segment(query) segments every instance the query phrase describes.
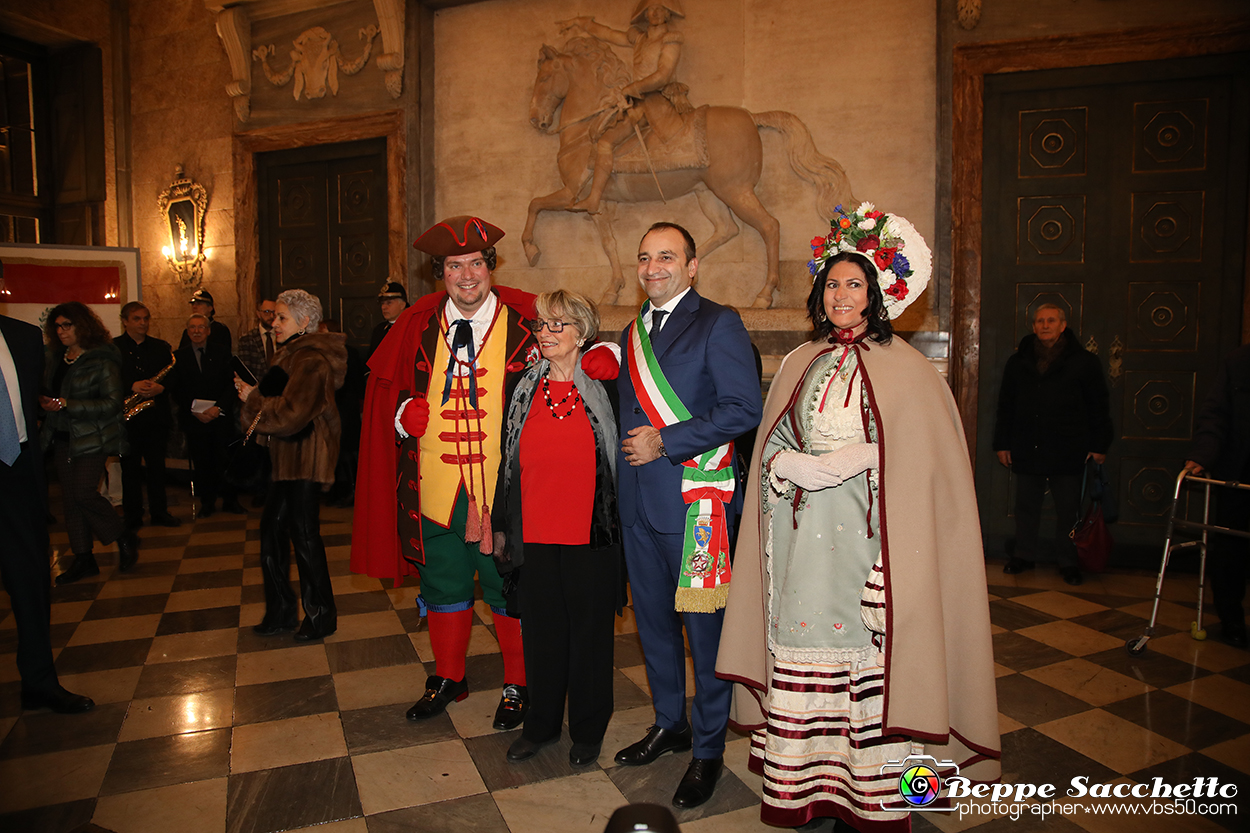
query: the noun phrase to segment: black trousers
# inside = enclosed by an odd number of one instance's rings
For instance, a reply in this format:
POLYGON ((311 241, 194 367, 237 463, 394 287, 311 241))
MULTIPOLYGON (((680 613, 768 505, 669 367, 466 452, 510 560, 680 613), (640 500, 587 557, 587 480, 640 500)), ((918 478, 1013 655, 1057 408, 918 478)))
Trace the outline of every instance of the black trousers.
POLYGON ((63 496, 65 519, 71 551, 76 554, 91 553, 93 548, 93 537, 106 544, 116 541, 125 531, 125 524, 112 505, 98 490, 107 461, 107 455, 87 455, 70 458, 69 442, 57 441, 54 445, 54 458, 63 496))
POLYGON ((211 423, 205 424, 193 420, 184 424, 184 431, 187 438, 188 452, 193 468, 192 474, 196 496, 206 505, 213 506, 219 496, 228 500, 235 497, 236 491, 223 481, 222 476, 228 462, 229 429, 227 424, 228 418, 224 416, 211 423))
POLYGON ((1016 520, 1016 538, 1014 556, 1033 561, 1037 557, 1043 499, 1048 485, 1054 502, 1056 515, 1055 530, 1056 562, 1060 568, 1077 567, 1077 554, 1070 533, 1077 520, 1080 509, 1080 495, 1082 475, 1030 475, 1017 473, 1016 520))
POLYGON ((530 705, 522 735, 533 742, 544 742, 560 734, 567 694, 570 737, 574 742, 592 744, 601 742, 613 711, 613 680, 614 617, 618 591, 620 554, 614 549, 595 551, 586 545, 578 546, 524 543, 525 560, 519 585, 525 665, 530 705))
POLYGON ((168 426, 148 423, 127 423, 126 428, 130 452, 121 458, 124 515, 128 525, 135 525, 142 520, 144 514, 143 493, 145 485, 148 495, 148 513, 153 517, 167 513, 167 501, 165 484, 166 450, 169 434, 168 426))
MULTIPOLYGON (((1243 604, 1245 598, 1250 550, 1250 540, 1233 536, 1211 533, 1207 571, 1217 612, 1223 626, 1229 634, 1245 633, 1245 614, 1243 604)), ((1215 496, 1215 524, 1229 528, 1247 531, 1250 527, 1250 493, 1241 490, 1213 489, 1215 496)))
POLYGON ((9 597, 17 631, 16 661, 23 691, 51 691, 58 685, 50 639, 50 589, 51 583, 46 516, 46 496, 36 466, 42 466, 42 458, 37 441, 23 444, 20 454, 11 467, 0 462, 0 525, 4 539, 0 547, 0 578, 9 597))
POLYGON ((324 547, 319 528, 319 515, 321 484, 306 480, 272 481, 261 520, 261 563, 266 606, 265 623, 271 625, 293 624, 297 620, 296 599, 289 582, 289 542, 294 551, 299 578, 304 612, 318 631, 328 634, 337 626, 336 610, 324 547))

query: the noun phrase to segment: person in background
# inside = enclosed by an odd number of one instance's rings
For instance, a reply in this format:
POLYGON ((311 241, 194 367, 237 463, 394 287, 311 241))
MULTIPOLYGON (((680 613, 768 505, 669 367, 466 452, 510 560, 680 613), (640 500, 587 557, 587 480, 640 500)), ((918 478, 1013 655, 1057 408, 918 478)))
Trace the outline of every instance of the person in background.
POLYGON ((508 748, 507 761, 520 763, 560 737, 567 695, 571 765, 584 766, 596 762, 613 709, 613 615, 623 604, 623 569, 615 486, 617 457, 617 394, 615 381, 593 381, 581 368, 582 351, 598 334, 599 314, 592 301, 580 293, 559 290, 537 296, 537 317, 531 324, 543 357, 527 369, 512 394, 505 426, 504 457, 497 486, 492 527, 495 532, 494 557, 502 572, 524 575, 517 580, 530 708, 520 737, 508 748))
POLYGON ((401 283, 395 281, 387 280, 382 286, 378 294, 378 301, 384 320, 375 326, 372 332, 368 353, 366 359, 372 356, 401 313, 408 307, 407 291, 401 283))
POLYGON ((240 336, 237 355, 258 381, 263 375, 271 363, 275 350, 275 337, 272 329, 276 310, 275 300, 262 300, 256 308, 257 326, 240 336))
POLYGON ((87 306, 77 301, 55 306, 48 315, 44 331, 48 343, 44 379, 45 395, 40 395, 40 405, 47 415, 40 434, 43 449, 51 449, 62 491, 66 526, 73 557, 72 564, 55 579, 58 586, 100 573, 93 551, 93 538, 105 544, 117 542, 120 572, 132 569, 138 558, 138 541, 105 497, 99 493, 98 486, 109 456, 124 455, 127 450, 122 417, 123 399, 121 355, 110 339, 106 326, 87 306))
MULTIPOLYGON (((232 354, 233 348, 232 334, 227 326, 214 320, 215 308, 213 297, 209 291, 204 289, 197 289, 190 298, 191 314, 204 316, 210 323, 210 333, 208 339, 218 350, 224 348, 227 355, 232 354)), ((185 329, 179 344, 179 349, 189 345, 189 334, 185 329)))
POLYGON ((1035 311, 1032 334, 1024 337, 1005 365, 992 444, 999 461, 1016 475, 1016 538, 1014 551, 1002 571, 1012 575, 1034 567, 1037 552, 1042 506, 1048 488, 1054 500, 1056 560, 1064 582, 1077 587, 1084 581, 1070 534, 1080 514, 1080 492, 1087 459, 1103 464, 1114 433, 1110 412, 1108 388, 1098 358, 1084 349, 1067 327, 1066 313, 1060 306, 1042 303, 1035 311))
MULTIPOLYGON (((1219 368, 1215 383, 1197 416, 1193 438, 1184 468, 1186 472, 1218 479, 1250 482, 1250 345, 1243 345, 1225 357, 1219 368)), ((1250 546, 1245 538, 1214 533, 1207 567, 1216 609, 1221 622, 1221 640, 1234 647, 1246 649, 1247 641, 1244 602, 1250 558, 1250 546)), ((1215 524, 1245 532, 1250 526, 1250 492, 1232 489, 1216 489, 1215 524)))
POLYGON ((286 290, 277 297, 274 330, 280 348, 275 354, 273 364, 258 386, 247 385, 235 375, 233 383, 243 404, 240 426, 268 437, 273 476, 261 523, 261 558, 266 608, 264 619, 252 629, 263 637, 295 629, 298 612, 289 581, 288 540, 294 550, 305 616, 294 638, 302 642, 321 640, 337 631, 337 614, 319 523, 320 491, 333 481, 341 428, 334 395, 345 379, 347 357, 342 335, 316 332, 323 312, 319 299, 303 290, 286 290))
MULTIPOLYGON (((335 398, 342 425, 341 438, 334 483, 325 495, 328 505, 339 507, 351 507, 354 502, 355 482, 359 453, 361 422, 360 413, 365 390, 367 369, 359 351, 350 344, 345 344, 347 356, 347 368, 344 384, 336 391, 335 398)), ((341 324, 335 318, 321 321, 319 332, 342 334, 341 324)))
POLYGON ((146 481, 149 517, 152 523, 166 527, 179 527, 181 522, 168 512, 165 478, 166 451, 172 420, 170 400, 164 385, 164 375, 172 371, 173 354, 169 343, 148 335, 151 317, 148 308, 139 302, 129 302, 121 309, 121 320, 125 332, 112 341, 122 354, 122 383, 127 399, 138 397, 131 409, 143 407, 124 422, 129 450, 121 459, 124 516, 127 527, 133 529, 143 525, 143 489, 146 481))
MULTIPOLYGON (((0 314, 0 529, 4 530, 4 544, 0 548, 0 576, 9 599, 17 635, 16 665, 20 681, 20 702, 22 709, 49 709, 60 714, 83 713, 95 707, 91 698, 70 692, 61 685, 54 664, 51 640, 50 571, 44 467, 36 435, 39 393, 46 356, 38 327, 0 314)), ((0 261, 0 296, 6 288, 0 261)))
POLYGON ((203 314, 192 314, 187 323, 188 344, 178 349, 174 393, 193 468, 192 476, 196 495, 200 500, 199 518, 208 518, 216 511, 218 496, 223 499, 222 510, 242 515, 247 511, 238 503, 235 489, 222 479, 228 460, 227 446, 236 435, 232 416, 235 411, 229 351, 210 341, 210 322, 203 314))

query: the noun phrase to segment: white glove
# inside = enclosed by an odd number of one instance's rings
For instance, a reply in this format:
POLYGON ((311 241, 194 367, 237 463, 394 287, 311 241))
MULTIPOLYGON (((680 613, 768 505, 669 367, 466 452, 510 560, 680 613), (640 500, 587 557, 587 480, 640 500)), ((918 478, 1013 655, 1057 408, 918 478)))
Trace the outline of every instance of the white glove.
POLYGON ((833 487, 841 484, 843 479, 839 474, 825 463, 824 458, 793 451, 782 451, 773 459, 771 466, 771 474, 776 478, 790 481, 800 488, 811 491, 833 487))
POLYGON ((820 456, 820 460, 843 480, 847 480, 859 474, 868 469, 879 469, 879 446, 874 443, 856 443, 838 449, 820 456))

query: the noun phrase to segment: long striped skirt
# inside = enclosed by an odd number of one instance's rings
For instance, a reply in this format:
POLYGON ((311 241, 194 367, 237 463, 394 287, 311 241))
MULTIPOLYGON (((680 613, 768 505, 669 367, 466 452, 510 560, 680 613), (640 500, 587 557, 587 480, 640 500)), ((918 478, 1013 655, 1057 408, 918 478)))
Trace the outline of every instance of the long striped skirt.
POLYGON ((752 734, 750 768, 763 776, 762 822, 792 828, 818 817, 836 817, 859 830, 886 833, 910 830, 909 813, 881 811, 882 800, 898 806, 898 770, 881 773, 882 764, 901 761, 922 747, 905 737, 881 735, 884 698, 882 654, 864 662, 787 664, 775 663, 766 725, 752 734))

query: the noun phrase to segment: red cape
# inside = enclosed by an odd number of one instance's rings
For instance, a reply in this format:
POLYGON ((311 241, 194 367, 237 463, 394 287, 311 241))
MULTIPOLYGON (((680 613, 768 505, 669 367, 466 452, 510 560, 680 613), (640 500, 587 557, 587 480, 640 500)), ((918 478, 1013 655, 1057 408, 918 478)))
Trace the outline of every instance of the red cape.
MULTIPOLYGON (((401 556, 397 522, 397 477, 400 448, 394 425, 399 391, 413 389, 415 360, 425 329, 441 308, 448 295, 441 291, 421 297, 401 314, 368 362, 370 371, 364 403, 353 524, 350 568, 352 572, 378 578, 392 578, 398 587, 404 576, 417 574, 417 568, 401 556)), ((500 301, 528 320, 535 317, 534 295, 514 288, 494 285, 493 290, 500 301)))

